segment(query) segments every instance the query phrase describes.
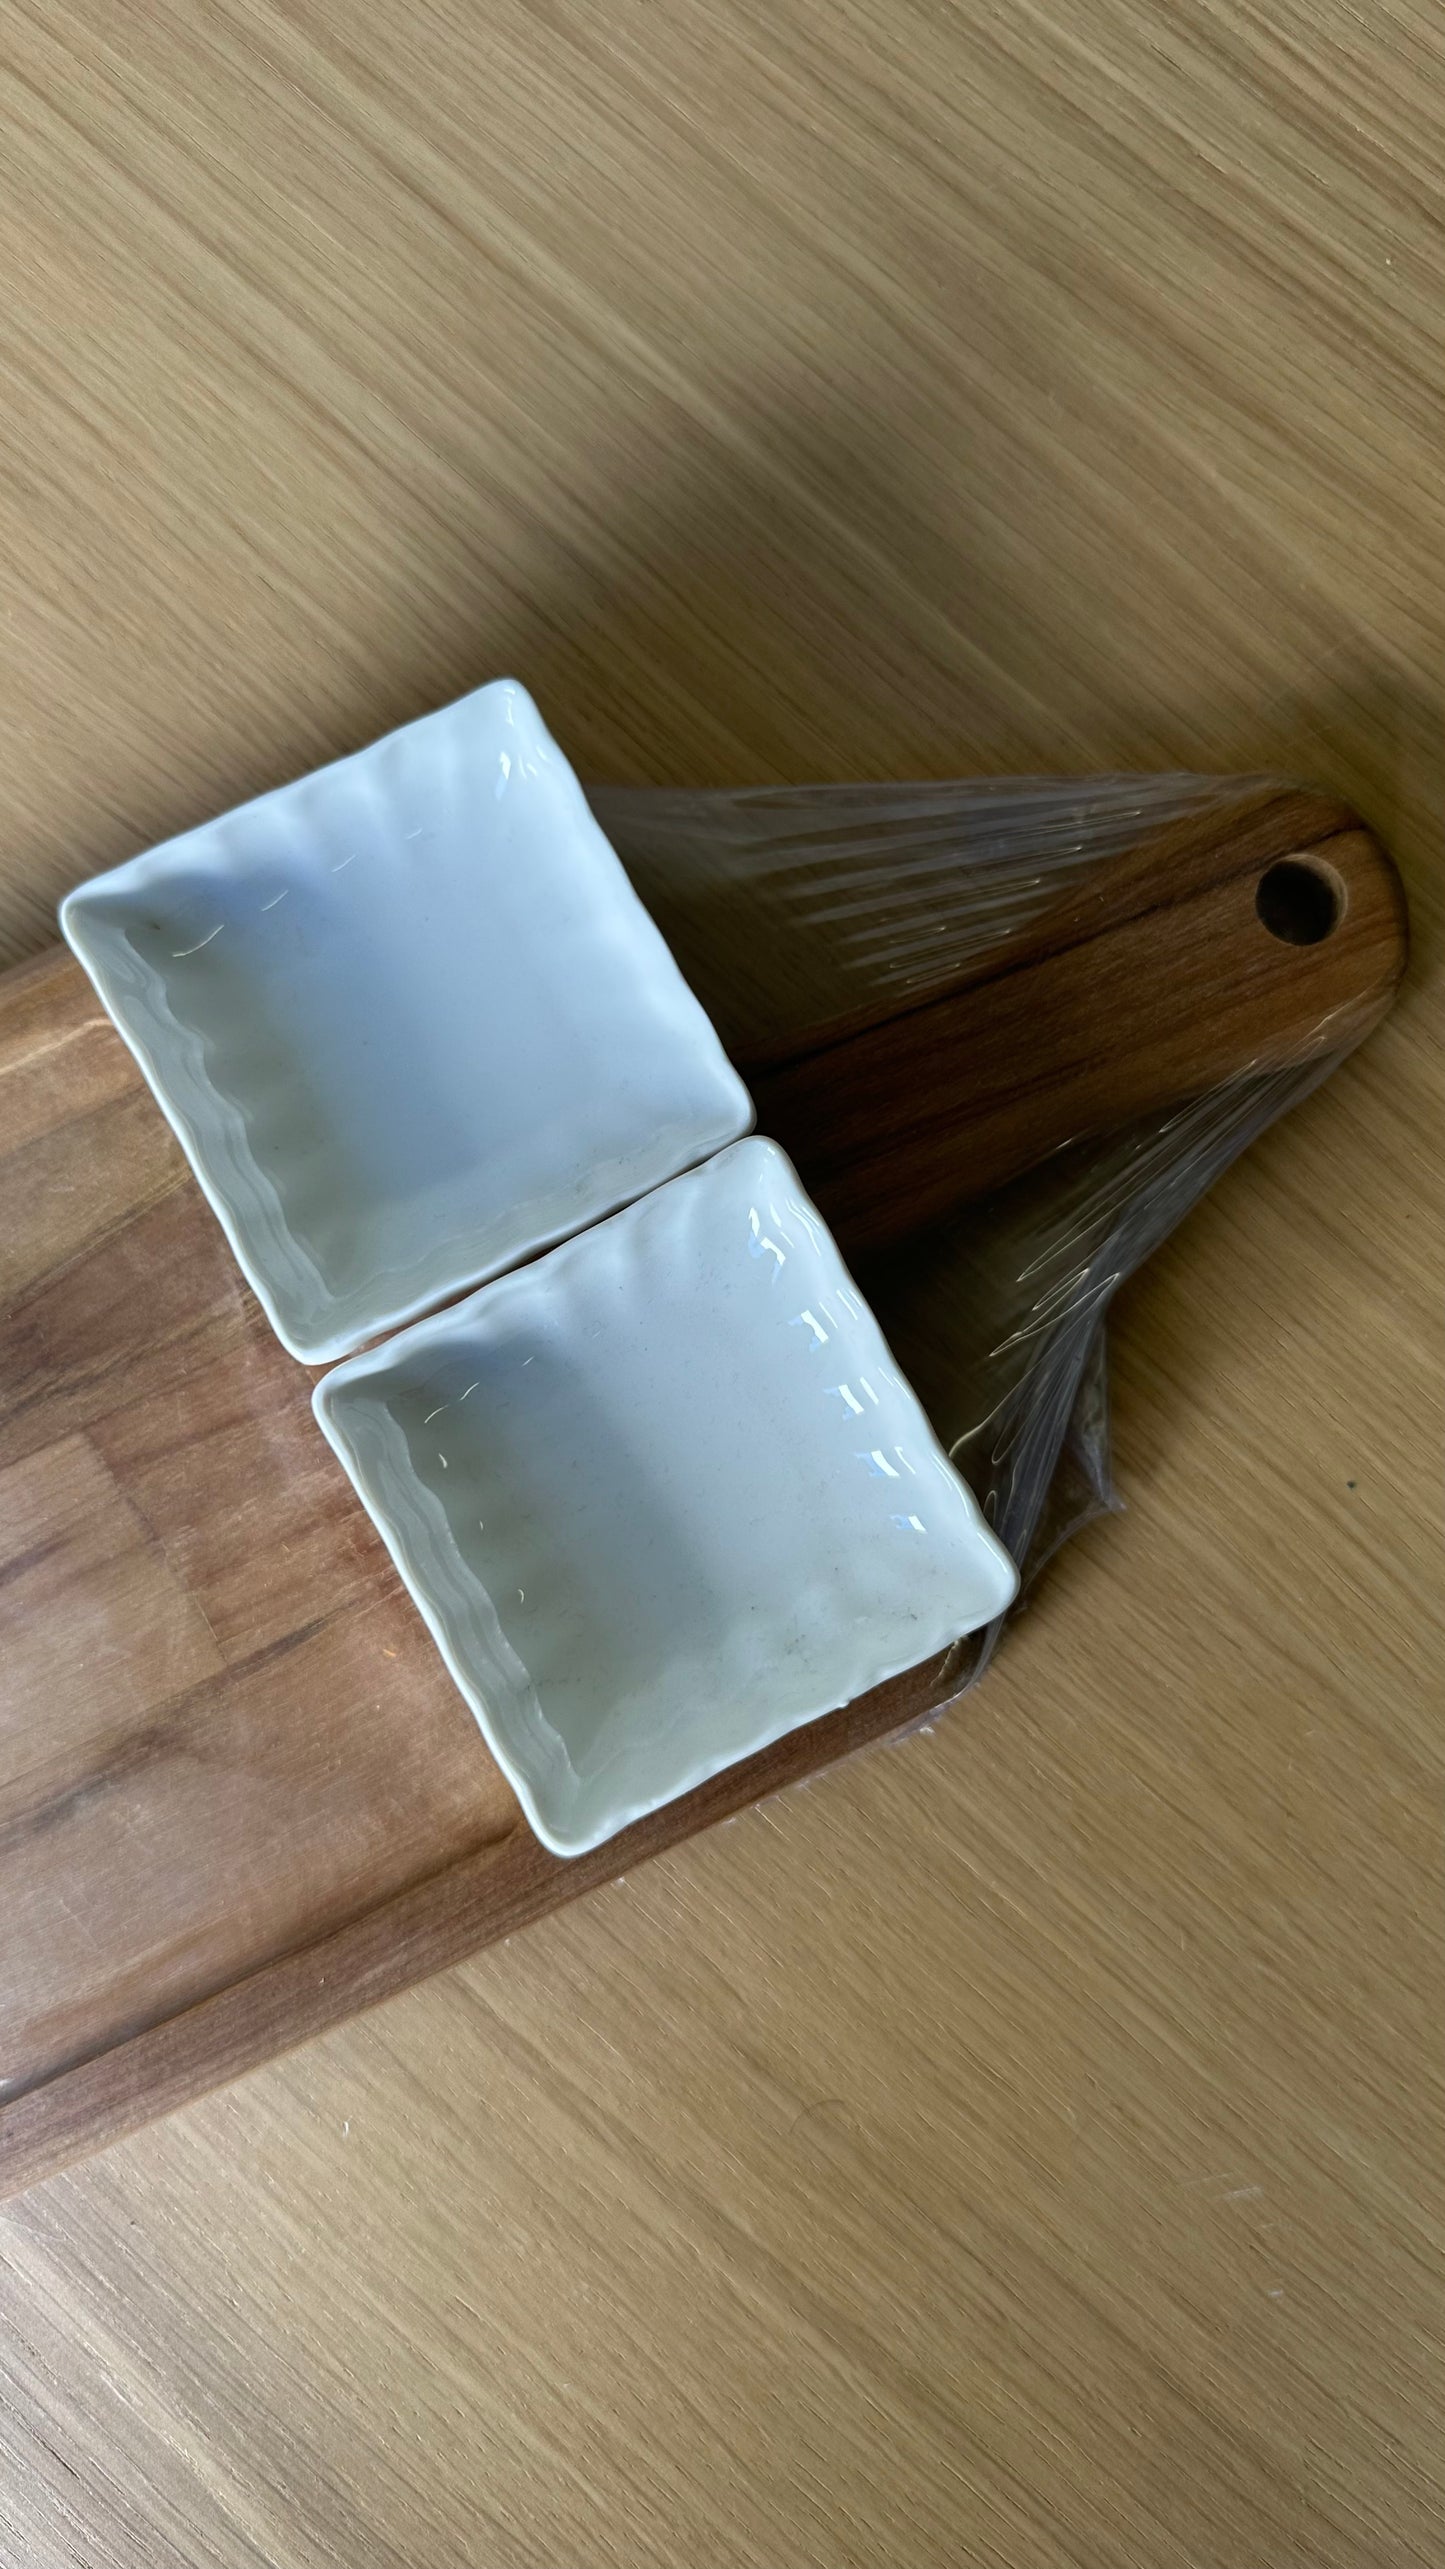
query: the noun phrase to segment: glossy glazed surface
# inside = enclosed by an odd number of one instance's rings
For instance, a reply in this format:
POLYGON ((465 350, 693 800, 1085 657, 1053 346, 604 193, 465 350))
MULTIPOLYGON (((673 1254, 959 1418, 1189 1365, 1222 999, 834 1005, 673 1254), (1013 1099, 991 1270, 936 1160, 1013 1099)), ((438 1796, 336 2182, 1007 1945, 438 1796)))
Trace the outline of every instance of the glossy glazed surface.
POLYGON ((303 1361, 325 1362, 609 1212, 747 1130, 749 1099, 524 689, 501 680, 337 763, 139 857, 72 893, 61 911, 65 933, 147 1075, 283 1344, 303 1361))
POLYGON ((764 1140, 747 1140, 530 1266, 333 1372, 316 1388, 315 1407, 540 1836, 560 1854, 578 1853, 720 1769, 935 1652, 1000 1612, 1014 1593, 1015 1571, 943 1453, 785 1155, 764 1140))

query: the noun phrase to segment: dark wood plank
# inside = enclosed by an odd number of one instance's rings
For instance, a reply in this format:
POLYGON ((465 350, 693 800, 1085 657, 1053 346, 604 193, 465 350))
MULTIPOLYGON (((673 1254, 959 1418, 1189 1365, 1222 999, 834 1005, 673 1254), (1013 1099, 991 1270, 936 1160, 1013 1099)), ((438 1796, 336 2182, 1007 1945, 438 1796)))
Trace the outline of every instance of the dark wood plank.
POLYGON ((855 1253, 887 1245, 1036 1164, 1067 1138, 1085 1138, 1207 1090, 1245 1067, 1274 1068, 1329 1052, 1361 1036, 1389 1006, 1406 961, 1407 925, 1399 876, 1379 845, 1335 799, 1281 789, 1231 814, 1189 819, 1105 866, 920 1008, 850 1029, 789 1061, 752 1073, 761 1126, 791 1149, 840 1239, 855 1253), (1315 943, 1297 943, 1270 931, 1259 914, 1259 886, 1286 859, 1337 904, 1337 923, 1315 943))
MULTIPOLYGON (((0 1670, 0 1837, 6 1876, 6 1969, 0 2001, 0 2185, 13 2186, 632 1867, 661 1848, 941 1708, 961 1689, 972 1650, 929 1663, 737 1767, 585 1857, 562 1863, 536 1844, 309 1411, 310 1377, 278 1348, 143 1083, 71 960, 59 954, 0 982, 0 1092, 13 1107, 0 1137, 0 1220, 9 1277, 0 1326, 0 1579, 10 1639, 0 1670)), ((1108 866, 920 1010, 849 1030, 799 1020, 788 1060, 763 1080, 764 1125, 788 1141, 852 1247, 996 1182, 1068 1138, 1257 1062, 1299 1059, 1360 1029, 1387 1003, 1404 956, 1404 915, 1389 861, 1331 799, 1274 790, 1192 819, 1108 866), (1284 851, 1314 846, 1348 894, 1338 931, 1314 949, 1279 945, 1254 916, 1260 869, 1284 851)))
POLYGON ((226 1980, 199 2003, 164 2014, 0 2104, 0 2194, 17 2192, 43 2175, 370 2005, 634 1868, 654 1854, 849 1755, 925 1720, 956 1692, 957 1674, 938 1660, 719 1775, 699 1790, 582 1857, 563 1861, 541 1846, 518 1817, 488 1840, 339 1923, 318 1920, 316 1931, 264 1966, 226 1980))
POLYGON ((561 1864, 536 1844, 309 1410, 310 1376, 280 1351, 141 1079, 73 962, 59 952, 0 981, 0 1073, 21 1111, 4 1127, 0 1203, 13 1268, 0 1326, 0 1592, 8 1640, 0 1669, 0 1842, 5 1870, 6 1968, 0 1988, 0 2185, 9 2187, 584 1890, 682 1835, 925 1713, 956 1691, 958 1672, 940 1662, 768 1753, 579 1863, 561 1864))

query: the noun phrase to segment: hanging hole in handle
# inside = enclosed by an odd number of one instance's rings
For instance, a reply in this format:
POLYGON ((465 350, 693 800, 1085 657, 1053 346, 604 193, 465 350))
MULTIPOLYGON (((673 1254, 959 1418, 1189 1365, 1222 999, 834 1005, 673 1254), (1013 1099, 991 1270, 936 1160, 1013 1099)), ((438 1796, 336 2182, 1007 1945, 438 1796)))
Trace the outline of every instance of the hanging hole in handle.
POLYGON ((1310 947, 1327 939, 1341 922, 1346 906, 1346 885, 1332 866, 1314 858, 1286 857, 1269 866, 1257 884, 1255 905, 1258 917, 1268 932, 1281 942, 1310 947))

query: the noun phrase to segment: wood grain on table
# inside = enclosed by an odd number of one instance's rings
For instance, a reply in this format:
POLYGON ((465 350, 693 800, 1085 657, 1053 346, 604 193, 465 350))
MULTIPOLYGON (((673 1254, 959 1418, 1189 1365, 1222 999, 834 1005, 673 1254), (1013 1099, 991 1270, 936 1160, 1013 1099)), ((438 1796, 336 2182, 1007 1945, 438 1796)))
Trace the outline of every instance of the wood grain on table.
MULTIPOLYGON (((1445 34, 1426 7, 1047 0, 1019 13, 861 0, 465 7, 462 0, 18 2, 6 18, 0 668, 7 954, 38 950, 67 883, 503 668, 527 679, 592 777, 687 782, 1143 766, 1310 773, 1360 806, 1405 866, 1417 961, 1395 1018, 1227 1180, 1127 1299, 1114 1334, 1117 1468, 1130 1511, 1066 1552, 984 1686, 955 1721, 760 1810, 8 2208, 1 2228, 0 2563, 268 2565, 266 2569, 999 2562, 1163 2569, 1434 2563, 1445 2549, 1441 1505, 1441 1005, 1445 34)), ((113 1579, 140 1623, 150 1576, 116 1523, 113 1579)), ((225 1613, 177 1641, 202 1686, 225 1613)), ((114 1099, 116 1165, 148 1139, 114 1099)))

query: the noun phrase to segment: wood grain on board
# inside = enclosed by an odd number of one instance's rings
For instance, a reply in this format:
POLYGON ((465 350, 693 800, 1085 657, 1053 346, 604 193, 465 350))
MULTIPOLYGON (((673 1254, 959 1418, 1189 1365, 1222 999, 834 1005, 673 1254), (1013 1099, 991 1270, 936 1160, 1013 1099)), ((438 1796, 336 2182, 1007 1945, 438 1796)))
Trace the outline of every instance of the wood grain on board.
MULTIPOLYGON (((1038 0, 1004 11, 983 0, 493 0, 11 0, 0 156, 0 955, 37 953, 71 883, 506 670, 529 683, 588 780, 665 785, 1183 770, 1313 776, 1361 812, 1402 864, 1415 952, 1398 1008, 1329 1086, 1250 1151, 1120 1302, 1110 1334, 1117 1478, 1128 1508, 1066 1550, 969 1702, 927 1735, 742 1816, 16 2199, 0 2212, 0 2560, 6 2569, 779 2569, 1432 2569, 1442 2554, 1445 2260, 1442 1612, 1445 651, 1445 40, 1435 0, 1038 0)), ((127 1625, 167 1644, 192 1699, 294 1622, 305 1564, 349 1575, 323 1488, 302 1475, 273 1527, 235 1491, 243 1543, 193 1564, 213 1641, 139 1517, 165 1490, 160 1454, 85 1452, 108 1383, 54 1382, 37 1333, 34 1380, 57 1425, 44 1524, 127 1625)), ((84 1258, 53 1308, 108 1332, 116 1413, 143 1297, 161 1340, 193 1292, 225 1336, 220 1277, 188 1274, 173 1175, 119 1052, 80 1012, 25 1096, 38 1130, 52 1076, 97 1135, 15 1208, 6 1261, 119 1220, 153 1245, 89 1317, 84 1258)), ((416 1668, 438 1807, 461 1836, 478 1817, 416 1668)), ((86 1667, 50 1721, 105 1730, 106 1690, 86 1667)), ((321 1828, 333 1894, 366 1856, 321 1828)), ((336 1822, 318 1773, 292 1788, 336 1822)), ((193 1811, 226 1783, 195 1766, 193 1811)))
MULTIPOLYGON (((946 1655, 771 1747, 584 1857, 558 1861, 535 1842, 309 1410, 310 1375, 277 1346, 145 1085, 72 958, 59 953, 0 980, 0 1070, 18 1143, 0 1156, 0 1226, 8 1259, 0 1321, 0 1568, 12 1641, 0 1673, 0 1843, 7 1883, 7 1959, 0 2005, 0 2186, 34 2175, 635 1865, 645 1856, 947 1703, 962 1677, 946 1655)), ((1405 959, 1403 904, 1390 861, 1337 801, 1276 787, 1177 824, 1043 910, 1016 942, 1000 983, 975 966, 957 992, 810 1056, 806 1019, 790 1028, 786 1137, 811 1184, 815 1152, 842 1205, 844 1250, 898 1234, 900 1195, 931 1213, 1024 1170, 1082 1130, 1109 1126, 1245 1068, 1303 1060, 1363 1030, 1386 1008, 1405 959), (1285 857, 1328 881, 1339 913, 1328 936, 1305 946, 1273 935, 1257 915, 1256 886, 1285 857), (1011 1098, 988 1010, 1002 988, 1015 1069, 1011 1098), (936 1038, 941 1010, 981 1019, 974 1048, 936 1038), (1077 1075, 1041 1085, 1035 1063, 1069 1057, 1077 1075), (937 1088, 943 1102, 924 1123, 908 1102, 937 1088), (984 1077, 1004 1110, 991 1118, 977 1091, 984 1077)))
POLYGON ((536 1843, 310 1411, 311 1378, 276 1343, 145 1084, 71 957, 59 952, 0 980, 0 1072, 20 1142, 0 1157, 0 1228, 8 1259, 0 1337, 0 1572, 8 1638, 0 1678, 0 1848, 5 1874, 5 1970, 0 1982, 0 2184, 13 2185, 621 1872, 658 1848, 932 1709, 951 1692, 940 1661, 776 1745, 588 1856, 561 1862, 536 1843))
POLYGON ((1407 923, 1395 868, 1346 807, 1323 795, 1273 790, 1226 810, 1180 821, 1110 861, 921 1005, 832 1039, 753 1075, 760 1127, 793 1151, 823 1212, 851 1254, 898 1242, 1045 1159, 1063 1140, 1105 1133, 1252 1069, 1273 1070, 1328 1052, 1368 1031, 1390 1003, 1405 964, 1407 923), (1277 885, 1287 908, 1271 928, 1260 913, 1277 885), (1287 915, 1293 883, 1308 915, 1287 915))

